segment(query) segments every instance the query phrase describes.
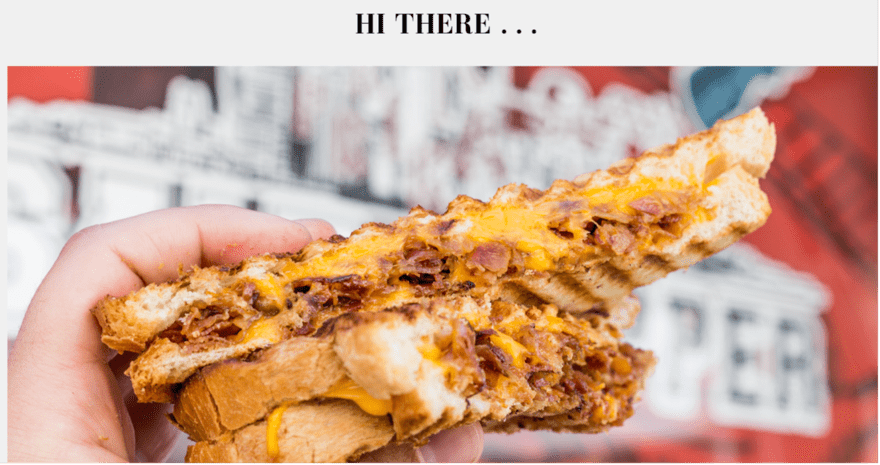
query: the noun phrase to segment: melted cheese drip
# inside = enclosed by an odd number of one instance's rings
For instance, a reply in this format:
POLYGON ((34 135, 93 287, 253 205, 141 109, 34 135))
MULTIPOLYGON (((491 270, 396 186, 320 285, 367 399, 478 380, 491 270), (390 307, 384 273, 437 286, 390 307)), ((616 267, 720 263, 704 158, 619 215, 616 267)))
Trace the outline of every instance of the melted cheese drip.
POLYGON ((378 416, 385 415, 391 412, 392 408, 392 402, 390 399, 384 400, 375 398, 369 395, 366 391, 348 378, 335 385, 322 395, 322 397, 346 399, 353 401, 364 411, 368 414, 378 416))
POLYGON ((283 403, 271 412, 267 419, 267 434, 266 439, 267 453, 271 460, 276 459, 279 454, 279 449, 278 440, 281 421, 283 414, 291 403, 283 403))
MULTIPOLYGON (((389 414, 392 408, 392 401, 377 399, 371 396, 362 388, 356 384, 350 379, 346 378, 326 391, 321 397, 346 399, 353 401, 367 414, 379 416, 389 414)), ((266 443, 268 455, 272 461, 279 456, 279 446, 278 441, 282 417, 292 402, 285 402, 273 410, 267 418, 266 443)))

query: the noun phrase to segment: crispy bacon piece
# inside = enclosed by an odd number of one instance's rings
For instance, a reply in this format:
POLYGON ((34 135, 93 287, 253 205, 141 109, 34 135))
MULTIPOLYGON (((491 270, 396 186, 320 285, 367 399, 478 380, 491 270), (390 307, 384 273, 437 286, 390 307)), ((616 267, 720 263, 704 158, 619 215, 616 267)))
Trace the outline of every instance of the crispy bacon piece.
POLYGON ((467 260, 467 264, 473 267, 497 273, 506 271, 511 258, 511 253, 510 249, 502 244, 495 242, 483 244, 476 247, 467 260))
POLYGON ((649 222, 653 222, 667 215, 684 213, 689 202, 690 193, 674 192, 655 192, 630 202, 628 205, 644 215, 644 221, 649 222))
POLYGON ((480 344, 475 347, 475 351, 476 355, 480 361, 480 365, 483 370, 497 373, 507 375, 511 374, 514 370, 511 356, 498 347, 490 344, 480 344))
POLYGON ((433 275, 441 272, 444 264, 444 260, 445 256, 435 249, 426 249, 408 250, 404 253, 404 259, 397 262, 398 269, 405 273, 429 274, 433 275))
POLYGON ((224 306, 210 306, 203 308, 194 308, 193 311, 181 318, 157 336, 168 339, 181 345, 186 353, 191 353, 218 347, 224 347, 232 344, 232 339, 251 324, 258 316, 258 312, 248 312, 236 307, 224 306))
POLYGON ((607 222, 600 225, 595 232, 596 241, 597 245, 605 246, 614 251, 614 253, 621 255, 628 253, 633 250, 636 244, 635 237, 625 224, 619 224, 607 222))

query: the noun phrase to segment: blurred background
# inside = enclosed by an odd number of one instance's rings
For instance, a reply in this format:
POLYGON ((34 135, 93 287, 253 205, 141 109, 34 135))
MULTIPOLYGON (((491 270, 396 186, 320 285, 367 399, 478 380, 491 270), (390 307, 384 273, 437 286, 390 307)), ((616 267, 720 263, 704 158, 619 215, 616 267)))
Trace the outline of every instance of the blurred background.
POLYGON ((870 462, 878 461, 877 372, 877 68, 707 67, 300 67, 8 67, 7 150, 8 339, 12 345, 29 300, 68 237, 81 228, 161 208, 222 202, 293 218, 327 218, 344 236, 367 221, 390 222, 416 205, 440 211, 459 193, 486 200, 500 186, 513 181, 544 189, 556 178, 570 179, 739 114, 759 104, 777 128, 777 157, 762 185, 774 210, 766 226, 722 253, 639 291, 644 310, 626 338, 636 346, 655 350, 660 361, 634 417, 607 434, 582 435, 528 432, 487 436, 483 461, 870 462))

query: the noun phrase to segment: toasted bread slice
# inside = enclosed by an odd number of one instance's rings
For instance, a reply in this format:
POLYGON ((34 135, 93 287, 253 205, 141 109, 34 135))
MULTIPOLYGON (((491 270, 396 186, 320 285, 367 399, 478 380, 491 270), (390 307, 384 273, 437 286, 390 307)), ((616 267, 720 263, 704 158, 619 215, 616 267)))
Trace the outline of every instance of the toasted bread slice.
POLYGON ((185 460, 189 462, 249 462, 262 463, 277 462, 312 463, 343 462, 357 458, 362 454, 376 449, 389 443, 394 434, 388 417, 367 415, 353 403, 342 400, 327 400, 315 402, 306 402, 279 409, 276 420, 261 420, 211 440, 200 441, 188 448, 185 460))
POLYGON ((152 285, 126 297, 105 299, 93 310, 103 329, 103 341, 113 349, 139 352, 149 348, 129 370, 141 401, 169 401, 171 385, 181 382, 199 368, 230 357, 242 357, 293 336, 310 334, 329 320, 344 313, 374 311, 410 303, 425 304, 438 297, 465 296, 532 306, 551 304, 566 312, 599 315, 622 329, 632 322, 631 290, 717 252, 763 224, 771 209, 758 184, 773 156, 775 132, 759 108, 740 117, 716 124, 713 128, 568 182, 558 180, 545 192, 514 184, 501 188, 488 203, 459 196, 442 216, 417 208, 390 225, 367 224, 346 239, 339 236, 310 244, 296 255, 252 257, 237 266, 196 269, 173 283, 152 285))
POLYGON ((355 409, 343 412, 353 425, 344 434, 360 439, 326 444, 343 461, 396 440, 420 444, 435 432, 480 420, 489 430, 510 431, 526 427, 570 431, 597 432, 624 422, 655 363, 652 354, 619 342, 619 333, 599 317, 580 318, 559 312, 555 306, 531 307, 499 301, 490 302, 461 297, 450 300, 439 298, 427 305, 413 304, 371 313, 348 313, 334 319, 313 337, 295 337, 281 342, 246 360, 228 360, 202 369, 183 384, 173 414, 174 421, 199 444, 189 452, 193 460, 209 457, 233 460, 237 454, 254 452, 238 444, 260 444, 260 450, 247 459, 277 459, 308 460, 310 454, 327 459, 329 452, 310 440, 308 455, 303 455, 299 440, 282 440, 284 436, 303 437, 312 417, 322 419, 342 415, 333 399, 346 398, 355 409), (295 407, 312 412, 298 422, 283 420, 276 412, 295 407), (361 427, 383 432, 384 443, 375 436, 352 431, 361 427), (266 454, 266 443, 278 444, 279 450, 266 454))

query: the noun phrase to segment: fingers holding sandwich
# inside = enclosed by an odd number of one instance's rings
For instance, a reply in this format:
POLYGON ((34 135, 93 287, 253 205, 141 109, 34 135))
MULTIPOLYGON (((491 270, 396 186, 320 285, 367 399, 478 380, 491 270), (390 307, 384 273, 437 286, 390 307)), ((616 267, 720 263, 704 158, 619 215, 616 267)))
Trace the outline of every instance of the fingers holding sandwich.
MULTIPOLYGON (((315 239, 328 237, 334 233, 332 226, 321 220, 293 221, 267 214, 229 206, 203 206, 163 210, 84 229, 69 240, 33 298, 9 358, 9 458, 13 460, 74 460, 97 461, 134 459, 137 426, 124 407, 123 394, 106 362, 112 355, 100 341, 100 329, 89 310, 106 295, 124 295, 147 284, 176 278, 180 269, 238 262, 248 256, 270 252, 294 252, 315 239)), ((152 445, 151 457, 163 456, 162 446, 152 445)))
POLYGON ((162 282, 177 278, 180 270, 187 270, 193 267, 239 262, 248 256, 271 252, 294 252, 315 239, 328 237, 333 234, 333 227, 321 220, 292 221, 277 216, 230 206, 212 205, 161 210, 118 221, 86 228, 73 236, 68 242, 37 292, 27 314, 18 340, 27 340, 29 326, 44 331, 58 330, 58 348, 79 347, 91 354, 103 353, 104 347, 94 332, 98 330, 88 310, 107 295, 120 296, 138 289, 146 284, 162 282), (72 326, 83 331, 68 331, 72 326))
POLYGON ((442 431, 432 436, 427 444, 416 449, 409 443, 389 445, 363 455, 356 461, 361 462, 395 462, 399 463, 412 462, 437 463, 473 463, 478 461, 482 453, 484 444, 483 439, 483 429, 478 423, 442 431))
POLYGON ((328 237, 336 233, 328 222, 314 219, 294 221, 265 213, 224 205, 207 205, 163 210, 96 227, 96 231, 85 230, 84 234, 96 234, 119 259, 146 284, 177 278, 180 266, 185 270, 195 266, 206 266, 237 263, 250 256, 266 253, 296 252, 311 241, 328 237))
POLYGON ((425 462, 471 463, 479 461, 483 448, 483 428, 478 424, 472 424, 453 429, 441 431, 433 436, 427 445, 418 449, 418 454, 420 461, 425 462))

